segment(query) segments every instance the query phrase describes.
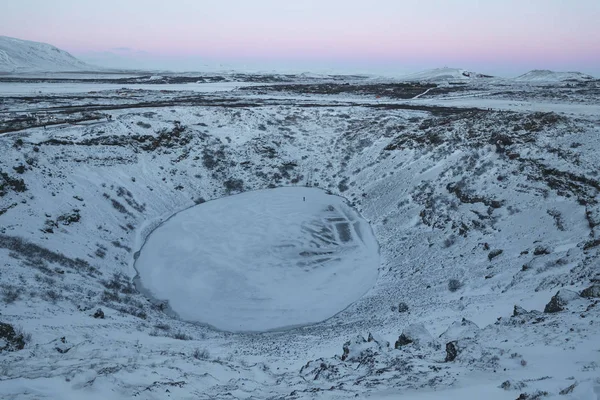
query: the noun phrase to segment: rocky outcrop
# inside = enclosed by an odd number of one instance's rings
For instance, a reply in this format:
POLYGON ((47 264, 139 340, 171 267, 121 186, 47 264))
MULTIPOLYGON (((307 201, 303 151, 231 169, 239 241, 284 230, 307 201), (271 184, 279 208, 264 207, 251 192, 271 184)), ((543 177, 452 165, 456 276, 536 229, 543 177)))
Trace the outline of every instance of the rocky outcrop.
POLYGON ((458 342, 456 341, 451 341, 453 342, 448 342, 446 345, 446 355, 445 362, 451 362, 455 360, 458 355, 459 351, 458 342))
POLYGON ((580 294, 581 297, 588 298, 600 298, 600 284, 595 284, 583 290, 580 294))
POLYGON ((577 293, 570 290, 565 289, 561 289, 552 297, 550 301, 545 307, 544 312, 547 313, 555 313, 563 311, 569 302, 580 297, 577 293))
POLYGON ((418 347, 429 345, 434 345, 435 341, 433 337, 424 326, 423 324, 413 324, 404 329, 402 333, 399 337, 395 344, 395 348, 398 349, 404 346, 411 344, 418 347))
POLYGON ((22 350, 25 346, 27 340, 24 334, 16 331, 12 325, 5 323, 0 322, 0 352, 7 351, 15 351, 22 350))
POLYGON ((473 322, 464 318, 460 321, 456 321, 449 326, 447 330, 440 335, 440 339, 444 342, 454 341, 461 339, 469 339, 473 338, 477 335, 480 330, 480 328, 473 322))

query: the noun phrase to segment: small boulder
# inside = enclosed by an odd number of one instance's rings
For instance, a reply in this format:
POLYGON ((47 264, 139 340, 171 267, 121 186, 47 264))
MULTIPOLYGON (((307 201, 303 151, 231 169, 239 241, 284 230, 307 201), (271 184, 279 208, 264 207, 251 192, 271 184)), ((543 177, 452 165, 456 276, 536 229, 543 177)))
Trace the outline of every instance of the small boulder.
POLYGON ((568 303, 573 300, 579 298, 579 294, 570 290, 565 289, 561 289, 552 297, 549 303, 545 306, 544 313, 555 313, 563 311, 568 303))
POLYGON ((403 346, 413 343, 413 341, 403 333, 399 336, 399 337, 397 341, 395 343, 395 348, 398 349, 403 346))
POLYGON ((440 335, 440 339, 447 342, 450 341, 455 341, 461 339, 465 339, 474 338, 478 333, 480 329, 473 321, 467 320, 463 318, 461 321, 457 321, 451 324, 447 330, 440 335))
POLYGON ((578 384, 578 382, 574 382, 574 383, 567 387, 561 390, 560 390, 559 394, 562 395, 566 395, 572 393, 578 384))
MULTIPOLYGON (((504 323, 511 325, 516 326, 527 323, 531 323, 535 324, 543 322, 546 319, 543 317, 543 313, 537 310, 531 310, 529 311, 515 304, 511 318, 504 321, 504 323)), ((501 324, 500 319, 495 324, 501 324)))
POLYGON ((410 311, 409 310, 409 308, 407 304, 403 302, 400 302, 398 306, 398 312, 402 313, 410 311))
POLYGON ((448 342, 446 345, 446 355, 445 362, 451 362, 455 360, 458 355, 459 351, 458 342, 456 341, 451 341, 453 342, 448 342))
POLYGON ((94 318, 99 319, 97 318, 104 319, 105 317, 105 315, 102 309, 100 308, 99 307, 93 315, 94 318))
POLYGON ((376 334, 369 333, 368 337, 367 342, 373 342, 377 344, 381 347, 386 347, 386 348, 390 346, 390 342, 382 338, 380 335, 376 334))
POLYGON ((413 344, 418 347, 435 343, 434 339, 424 326, 423 324, 413 324, 404 329, 402 333, 399 337, 395 344, 395 348, 398 349, 401 347, 411 344, 413 344))
POLYGON ((501 249, 495 249, 491 251, 490 251, 488 255, 488 259, 491 261, 493 259, 497 257, 503 253, 503 250, 501 249))
POLYGON ((356 362, 360 362, 371 357, 377 353, 380 349, 380 345, 374 340, 370 342, 364 339, 361 335, 358 335, 353 339, 343 344, 343 354, 341 358, 342 361, 356 362))
POLYGON ((329 361, 322 358, 314 361, 310 361, 300 369, 300 374, 305 380, 320 381, 332 381, 339 378, 339 369, 337 365, 329 363, 329 361))
POLYGON ((513 317, 522 316, 526 315, 529 313, 525 309, 515 304, 513 312, 513 317))
POLYGON ((600 298, 600 284, 595 284, 583 290, 580 294, 581 297, 588 298, 600 298))

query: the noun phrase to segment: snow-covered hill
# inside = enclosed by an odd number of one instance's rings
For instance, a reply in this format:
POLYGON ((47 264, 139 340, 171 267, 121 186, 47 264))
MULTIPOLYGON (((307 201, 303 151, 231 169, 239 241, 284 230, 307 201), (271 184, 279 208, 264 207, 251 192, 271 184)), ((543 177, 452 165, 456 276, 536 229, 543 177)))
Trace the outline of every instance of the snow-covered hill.
POLYGON ((23 40, 4 36, 0 36, 0 73, 46 72, 59 72, 90 71, 99 70, 99 68, 88 64, 74 57, 67 52, 45 43, 23 40))
POLYGON ((401 77, 400 79, 406 81, 443 82, 466 81, 481 78, 491 78, 491 76, 456 68, 446 68, 440 68, 423 71, 401 77))
POLYGON ((567 81, 587 81, 594 80, 594 77, 580 72, 559 72, 548 70, 532 70, 514 79, 514 80, 519 82, 542 83, 560 82, 567 81))

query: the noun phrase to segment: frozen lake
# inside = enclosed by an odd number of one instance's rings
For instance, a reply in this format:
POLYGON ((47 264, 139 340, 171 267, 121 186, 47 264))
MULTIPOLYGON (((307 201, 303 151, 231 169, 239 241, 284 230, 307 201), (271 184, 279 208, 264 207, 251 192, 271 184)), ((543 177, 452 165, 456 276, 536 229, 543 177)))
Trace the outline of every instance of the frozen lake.
POLYGON ((368 223, 340 197, 329 195, 320 189, 295 187, 248 192, 200 204, 176 214, 153 231, 146 240, 136 261, 139 282, 153 298, 168 301, 170 308, 184 320, 205 323, 225 331, 264 331, 311 324, 330 318, 363 296, 375 283, 378 275, 379 251, 377 242, 368 223))

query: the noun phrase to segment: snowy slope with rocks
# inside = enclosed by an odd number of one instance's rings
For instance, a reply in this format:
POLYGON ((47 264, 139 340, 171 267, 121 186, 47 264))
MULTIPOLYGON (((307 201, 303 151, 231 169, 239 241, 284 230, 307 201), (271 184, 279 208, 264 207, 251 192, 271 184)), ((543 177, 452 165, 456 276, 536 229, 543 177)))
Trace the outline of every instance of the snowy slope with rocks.
POLYGON ((0 36, 0 73, 60 72, 91 71, 96 71, 102 69, 88 64, 76 58, 67 52, 45 43, 23 40, 4 36, 0 36))
MULTIPOLYGON (((276 92, 267 87, 217 94, 132 90, 43 96, 33 103, 28 96, 6 97, 0 116, 0 295, 0 397, 10 399, 164 399, 344 399, 349 398, 472 399, 597 399, 600 394, 600 210, 599 197, 600 127, 597 113, 559 112, 562 104, 542 103, 537 113, 508 103, 511 108, 490 110, 489 97, 479 96, 476 107, 436 102, 433 89, 426 101, 373 97, 374 87, 341 93, 329 84, 317 94, 276 92), (237 193, 282 186, 317 187, 343 197, 370 223, 381 250, 377 279, 365 295, 326 321, 281 332, 229 333, 174 318, 167 304, 146 297, 134 283, 134 260, 151 231, 173 215, 194 205, 237 193)), ((411 91, 424 88, 397 86, 398 91, 411 91)), ((340 287, 330 298, 348 294, 340 287)))

